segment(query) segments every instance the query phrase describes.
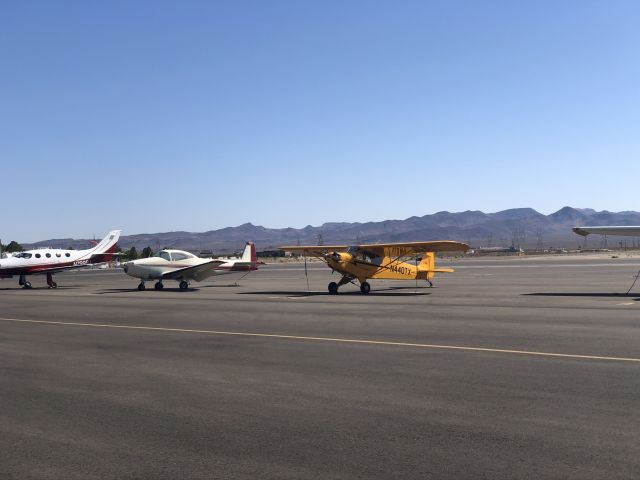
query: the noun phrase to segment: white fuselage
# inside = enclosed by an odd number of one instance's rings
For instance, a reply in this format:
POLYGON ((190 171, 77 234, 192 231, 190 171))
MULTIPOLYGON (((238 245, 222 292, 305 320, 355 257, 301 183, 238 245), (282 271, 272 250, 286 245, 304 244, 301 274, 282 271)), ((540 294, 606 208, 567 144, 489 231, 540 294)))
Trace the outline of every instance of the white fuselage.
MULTIPOLYGON (((176 271, 213 262, 211 258, 200 258, 188 252, 177 250, 163 250, 153 257, 138 259, 124 263, 124 270, 127 275, 145 280, 162 280, 166 275, 176 271)), ((211 276, 220 275, 241 271, 245 271, 251 269, 245 266, 240 267, 239 262, 230 260, 226 262, 215 265, 205 271, 199 271, 196 277, 185 276, 184 278, 192 278, 199 281, 211 276)))
POLYGON ((126 275, 146 280, 161 279, 166 274, 179 269, 200 265, 208 262, 211 259, 204 259, 193 256, 192 258, 187 258, 179 260, 169 260, 159 257, 153 257, 138 259, 134 261, 126 262, 124 265, 126 275))
POLYGON ((0 259, 0 275, 9 275, 32 274, 38 273, 52 269, 65 269, 88 265, 94 249, 76 251, 72 250, 65 250, 44 248, 42 249, 32 250, 16 253, 9 257, 0 259))

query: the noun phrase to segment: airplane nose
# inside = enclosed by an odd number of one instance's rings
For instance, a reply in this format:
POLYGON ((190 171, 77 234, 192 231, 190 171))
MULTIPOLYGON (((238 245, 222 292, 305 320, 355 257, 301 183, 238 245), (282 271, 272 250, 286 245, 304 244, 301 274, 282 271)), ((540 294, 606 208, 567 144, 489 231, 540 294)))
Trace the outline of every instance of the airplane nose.
POLYGON ((331 252, 333 253, 328 253, 324 255, 325 258, 331 260, 332 260, 335 262, 341 262, 342 259, 339 253, 335 252, 331 252))

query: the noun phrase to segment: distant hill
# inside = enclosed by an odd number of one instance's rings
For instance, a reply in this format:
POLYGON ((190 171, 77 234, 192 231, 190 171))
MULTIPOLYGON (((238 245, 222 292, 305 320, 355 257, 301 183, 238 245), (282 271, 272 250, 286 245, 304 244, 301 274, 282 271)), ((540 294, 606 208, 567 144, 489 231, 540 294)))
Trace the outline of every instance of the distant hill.
MULTIPOLYGON (((545 247, 576 247, 584 244, 585 240, 571 231, 571 227, 589 225, 640 225, 640 212, 631 211, 613 212, 565 207, 549 215, 544 215, 530 208, 516 208, 493 213, 470 211, 451 213, 445 211, 419 217, 415 216, 402 220, 387 220, 379 222, 353 223, 343 222, 304 227, 300 229, 290 228, 273 229, 249 223, 200 233, 184 231, 128 235, 121 236, 119 244, 124 250, 134 246, 139 250, 147 246, 157 249, 167 247, 193 251, 208 250, 218 253, 240 251, 247 240, 255 242, 259 250, 271 250, 281 245, 316 244, 321 237, 324 244, 349 244, 449 239, 463 241, 475 247, 516 245, 525 248, 534 248, 541 243, 545 247)), ((26 245, 30 248, 43 246, 88 248, 90 240, 52 239, 26 245)), ((600 247, 603 240, 599 235, 587 239, 588 247, 600 247)), ((615 240, 609 239, 609 245, 615 240)), ((630 246, 633 239, 628 239, 630 246)))

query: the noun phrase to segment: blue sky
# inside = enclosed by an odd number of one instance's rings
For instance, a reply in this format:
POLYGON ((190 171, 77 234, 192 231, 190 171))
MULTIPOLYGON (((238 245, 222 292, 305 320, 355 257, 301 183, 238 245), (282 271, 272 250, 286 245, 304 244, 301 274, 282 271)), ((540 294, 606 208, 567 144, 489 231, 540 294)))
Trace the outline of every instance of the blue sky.
POLYGON ((612 210, 639 210, 637 187, 640 174, 640 3, 633 1, 414 1, 180 1, 27 1, 0 4, 0 152, 4 203, 0 237, 28 242, 46 238, 100 236, 111 228, 123 228, 126 234, 178 230, 202 231, 249 222, 270 227, 317 225, 324 222, 398 219, 441 211, 483 210, 488 212, 527 206, 548 214, 566 205, 612 210))

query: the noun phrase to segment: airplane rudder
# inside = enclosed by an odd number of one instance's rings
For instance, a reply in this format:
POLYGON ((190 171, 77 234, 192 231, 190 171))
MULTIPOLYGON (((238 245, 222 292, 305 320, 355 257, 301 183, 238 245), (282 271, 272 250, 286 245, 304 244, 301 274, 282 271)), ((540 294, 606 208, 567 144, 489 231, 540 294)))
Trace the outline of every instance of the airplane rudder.
POLYGON ((431 271, 435 269, 435 253, 433 252, 426 252, 424 255, 422 260, 419 265, 419 270, 424 270, 431 271))
POLYGON ((255 262, 257 261, 257 257, 256 253, 255 246, 252 242, 247 242, 244 249, 241 257, 241 261, 246 262, 255 262))

